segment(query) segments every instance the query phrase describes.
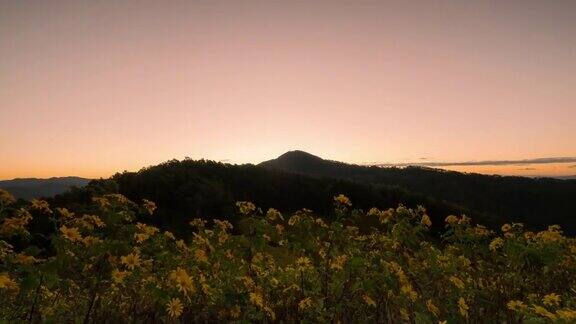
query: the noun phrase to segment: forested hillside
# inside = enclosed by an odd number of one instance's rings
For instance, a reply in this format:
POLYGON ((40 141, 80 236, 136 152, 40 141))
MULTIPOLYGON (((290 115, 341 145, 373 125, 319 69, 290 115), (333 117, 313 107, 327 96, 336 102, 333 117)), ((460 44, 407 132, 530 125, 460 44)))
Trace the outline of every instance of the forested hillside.
POLYGON ((264 162, 259 165, 266 168, 322 177, 341 179, 370 184, 382 184, 399 187, 411 192, 464 207, 475 212, 487 215, 500 221, 519 221, 542 229, 549 223, 559 224, 574 234, 576 230, 576 180, 563 180, 547 178, 534 178, 469 174, 422 167, 388 168, 355 165, 326 160, 302 151, 291 151, 276 159, 264 162))
POLYGON ((179 231, 189 217, 203 217, 207 219, 222 218, 237 224, 234 208, 235 201, 252 201, 265 208, 273 207, 283 212, 292 212, 302 208, 313 210, 329 218, 333 217, 330 200, 336 193, 343 193, 354 199, 356 207, 365 209, 373 207, 388 208, 404 204, 409 207, 426 206, 432 216, 441 219, 450 214, 467 214, 487 223, 492 223, 485 216, 459 206, 411 192, 402 188, 380 184, 366 184, 342 179, 318 178, 276 170, 272 170, 252 165, 233 165, 203 160, 174 160, 143 169, 138 172, 126 172, 117 174, 109 179, 92 181, 87 187, 75 189, 50 201, 59 206, 67 206, 87 203, 91 194, 120 193, 134 200, 149 199, 156 202, 158 209, 154 221, 156 225, 179 231))

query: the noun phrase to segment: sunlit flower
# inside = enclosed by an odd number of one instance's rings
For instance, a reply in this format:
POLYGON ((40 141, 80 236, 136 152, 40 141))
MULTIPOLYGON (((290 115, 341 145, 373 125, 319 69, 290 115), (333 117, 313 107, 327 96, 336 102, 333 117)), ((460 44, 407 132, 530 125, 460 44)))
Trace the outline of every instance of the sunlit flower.
POLYGON ((18 284, 12 279, 10 277, 7 273, 0 273, 0 289, 14 290, 18 288, 18 284))
POLYGON ((489 245, 489 248, 491 251, 495 251, 502 247, 504 243, 504 241, 502 238, 498 237, 494 239, 493 239, 489 245))
POLYGON ((0 189, 0 205, 8 206, 16 202, 16 200, 12 194, 11 194, 7 191, 3 189, 0 189))
POLYGON ((47 202, 43 200, 33 199, 31 202, 32 206, 31 204, 32 209, 45 213, 50 214, 52 214, 52 211, 49 206, 48 202, 47 202))
POLYGON ((140 244, 141 243, 148 239, 150 236, 148 234, 144 233, 135 233, 134 236, 134 240, 135 238, 136 242, 140 244))
POLYGON ((521 301, 517 300, 512 300, 507 303, 508 310, 509 309, 515 311, 520 311, 526 309, 526 305, 521 301))
POLYGON ((283 217, 281 213, 277 210, 273 208, 269 208, 266 214, 266 218, 270 221, 275 221, 278 219, 283 220, 283 217))
POLYGON ((92 201, 98 205, 102 210, 107 210, 110 206, 110 202, 104 197, 92 197, 92 201))
POLYGON ((559 310, 556 312, 556 316, 561 319, 568 322, 572 322, 576 320, 576 310, 572 309, 561 309, 563 310, 559 310))
POLYGON ((259 307, 264 307, 264 299, 262 295, 258 292, 250 292, 249 295, 249 299, 251 303, 259 307))
POLYGON ((288 221, 288 225, 293 226, 299 222, 300 220, 300 216, 296 214, 290 217, 288 221))
POLYGON ((128 271, 122 271, 117 269, 113 269, 111 275, 112 275, 112 279, 114 283, 119 284, 123 283, 123 282, 125 278, 129 273, 128 271))
POLYGON ((312 307, 312 299, 309 297, 307 297, 303 299, 298 303, 298 307, 300 311, 305 310, 311 307, 312 307))
POLYGON ((535 314, 551 319, 555 319, 556 317, 556 316, 545 308, 541 306, 535 305, 534 304, 532 308, 535 314))
POLYGON ((340 255, 331 260, 330 265, 330 269, 337 270, 343 270, 344 265, 346 262, 348 258, 348 256, 346 255, 340 255))
POLYGON ((78 229, 78 228, 73 227, 69 228, 64 225, 60 227, 60 231, 61 231, 63 237, 72 242, 74 242, 82 240, 82 238, 78 229))
POLYGON ((558 306, 560 302, 560 297, 559 295, 555 293, 550 293, 552 294, 545 295, 543 298, 543 303, 544 305, 553 306, 558 306))
POLYGON ((179 267, 169 273, 169 280, 173 286, 174 286, 180 291, 187 295, 192 294, 195 290, 194 284, 191 276, 189 276, 187 271, 179 267))
POLYGON ((241 214, 246 215, 252 214, 256 209, 255 205, 253 203, 244 201, 238 201, 240 202, 236 202, 236 206, 237 206, 241 214))
POLYGON ((56 210, 59 216, 64 220, 68 220, 73 218, 74 217, 74 213, 65 208, 56 208, 56 210))
POLYGON ((23 253, 17 253, 15 257, 15 263, 26 265, 30 265, 35 263, 39 261, 33 256, 27 255, 23 253))
POLYGON ((132 270, 136 267, 140 265, 141 260, 140 259, 140 255, 137 253, 131 253, 125 256, 121 256, 121 263, 125 265, 128 268, 132 270))
POLYGON ((446 217, 445 222, 450 225, 454 225, 454 224, 458 223, 459 219, 458 217, 453 215, 450 215, 446 217))
POLYGON ((349 198, 342 194, 340 194, 334 197, 334 199, 337 205, 344 207, 348 207, 352 206, 352 204, 349 198))
POLYGON ((174 318, 177 318, 182 314, 183 310, 183 306, 179 298, 173 298, 168 302, 167 307, 167 311, 170 316, 174 318))
POLYGON ((240 306, 237 305, 233 307, 232 308, 230 311, 230 316, 235 319, 237 319, 239 318, 241 314, 241 310, 240 306))
POLYGON ((175 237, 172 232, 169 231, 165 231, 164 234, 165 237, 171 240, 175 240, 175 237))
POLYGON ((430 227, 432 224, 430 217, 426 214, 424 214, 421 219, 421 224, 427 227, 430 227))
POLYGON ((310 259, 307 257, 299 257, 296 261, 296 267, 298 271, 304 271, 309 269, 313 267, 312 266, 310 259))
POLYGON ((455 276, 451 276, 449 279, 457 288, 462 289, 463 289, 465 285, 463 281, 457 277, 455 276))

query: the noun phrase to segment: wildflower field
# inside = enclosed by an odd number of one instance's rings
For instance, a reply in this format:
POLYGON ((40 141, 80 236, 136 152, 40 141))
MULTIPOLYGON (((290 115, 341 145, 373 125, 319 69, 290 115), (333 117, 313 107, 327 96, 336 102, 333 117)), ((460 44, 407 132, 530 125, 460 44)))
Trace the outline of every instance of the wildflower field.
POLYGON ((228 221, 190 219, 189 235, 181 237, 150 225, 156 206, 150 201, 133 202, 118 193, 92 197, 92 203, 77 210, 52 207, 41 199, 18 205, 10 194, 0 189, 0 322, 98 323, 135 322, 251 322, 466 323, 576 323, 576 240, 563 235, 561 228, 552 225, 545 231, 527 232, 520 223, 504 224, 499 230, 490 230, 463 216, 446 216, 443 235, 430 235, 431 219, 423 208, 409 209, 403 206, 386 210, 354 210, 351 200, 341 195, 334 197, 335 219, 328 220, 305 209, 285 216, 275 209, 261 210, 249 202, 237 202, 237 208, 243 219, 234 229, 228 221), (34 226, 50 230, 35 231, 34 226))

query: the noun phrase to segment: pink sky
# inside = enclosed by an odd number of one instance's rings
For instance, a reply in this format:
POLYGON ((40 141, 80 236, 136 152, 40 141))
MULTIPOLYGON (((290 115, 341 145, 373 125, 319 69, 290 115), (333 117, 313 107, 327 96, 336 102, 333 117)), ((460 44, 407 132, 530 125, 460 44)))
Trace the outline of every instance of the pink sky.
MULTIPOLYGON (((373 162, 449 161, 506 160, 576 156, 576 2, 572 1, 249 1, 4 1, 0 1, 0 178, 76 175, 88 177, 108 176, 117 171, 133 170, 173 158, 204 158, 242 163, 264 161, 291 149, 300 149, 326 158, 356 163, 373 162)), ((576 174, 575 164, 539 165, 536 176, 576 174)), ((535 170, 519 167, 465 168, 472 171, 534 175, 535 170)))

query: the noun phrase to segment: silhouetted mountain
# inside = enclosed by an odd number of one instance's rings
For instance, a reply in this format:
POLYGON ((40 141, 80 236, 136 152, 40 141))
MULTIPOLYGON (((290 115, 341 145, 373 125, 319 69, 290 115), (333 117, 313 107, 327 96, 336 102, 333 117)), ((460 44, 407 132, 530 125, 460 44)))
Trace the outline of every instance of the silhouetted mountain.
POLYGON ((16 198, 29 199, 44 197, 50 197, 64 192, 73 187, 83 187, 91 180, 78 177, 54 177, 46 179, 30 178, 18 178, 11 180, 0 180, 0 188, 4 189, 12 193, 16 198))
POLYGON ((437 226, 442 226, 443 219, 450 214, 473 214, 486 221, 483 216, 461 207, 409 192, 403 189, 384 185, 359 183, 345 180, 328 178, 323 179, 250 165, 234 165, 202 160, 196 161, 187 159, 182 161, 173 160, 135 172, 126 172, 117 174, 106 180, 93 180, 86 188, 72 190, 64 194, 56 196, 51 202, 57 206, 82 206, 89 202, 91 195, 118 192, 135 201, 146 199, 156 202, 158 207, 157 214, 150 220, 160 226, 170 228, 176 232, 189 230, 188 222, 195 217, 227 219, 236 225, 235 201, 251 201, 263 208, 273 207, 283 212, 292 212, 299 209, 308 208, 322 215, 333 216, 333 196, 342 193, 351 198, 355 208, 367 209, 373 207, 385 208, 396 207, 401 203, 409 207, 425 206, 437 226))
POLYGON ((576 216, 574 212, 576 205, 576 181, 545 178, 535 178, 496 176, 463 173, 423 167, 391 167, 361 166, 326 160, 302 151, 291 151, 273 160, 264 162, 258 165, 266 168, 286 171, 319 177, 342 179, 364 183, 396 186, 411 192, 456 205, 491 216, 503 221, 520 221, 534 226, 556 223, 571 231, 576 231, 576 216))

